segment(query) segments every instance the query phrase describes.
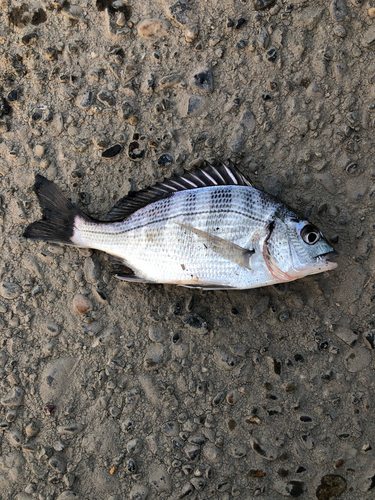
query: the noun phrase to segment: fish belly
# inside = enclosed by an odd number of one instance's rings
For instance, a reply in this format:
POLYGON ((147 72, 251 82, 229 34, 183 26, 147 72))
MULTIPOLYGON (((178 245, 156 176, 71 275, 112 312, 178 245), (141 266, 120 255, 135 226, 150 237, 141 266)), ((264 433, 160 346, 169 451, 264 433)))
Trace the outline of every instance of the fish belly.
POLYGON ((82 245, 101 250, 123 259, 125 264, 133 270, 137 276, 149 281, 161 283, 200 285, 210 284, 223 287, 250 288, 278 282, 270 273, 263 257, 263 249, 260 242, 266 233, 269 221, 278 205, 255 188, 244 186, 215 186, 178 192, 169 197, 150 204, 140 209, 122 222, 100 224, 77 221, 74 238, 80 241, 82 245), (192 227, 236 244, 242 248, 255 251, 250 260, 250 269, 237 264, 213 250, 202 237, 187 228, 192 227))

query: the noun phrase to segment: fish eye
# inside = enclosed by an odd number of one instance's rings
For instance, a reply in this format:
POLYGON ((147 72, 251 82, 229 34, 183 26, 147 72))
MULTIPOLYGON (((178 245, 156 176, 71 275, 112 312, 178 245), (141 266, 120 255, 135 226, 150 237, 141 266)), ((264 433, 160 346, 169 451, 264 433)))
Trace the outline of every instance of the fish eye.
POLYGON ((305 226, 304 226, 301 231, 301 236, 305 243, 312 245, 316 243, 320 240, 321 234, 320 236, 320 231, 314 226, 309 224, 305 226))

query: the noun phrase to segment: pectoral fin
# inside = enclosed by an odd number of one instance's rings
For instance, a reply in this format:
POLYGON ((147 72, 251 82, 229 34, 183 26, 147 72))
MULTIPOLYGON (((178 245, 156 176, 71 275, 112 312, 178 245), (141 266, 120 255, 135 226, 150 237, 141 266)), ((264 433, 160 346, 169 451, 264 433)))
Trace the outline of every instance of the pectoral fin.
POLYGON ((201 238, 205 246, 224 258, 242 267, 251 269, 250 260, 255 251, 246 249, 234 243, 220 237, 186 224, 175 222, 186 230, 195 234, 200 238, 201 238))

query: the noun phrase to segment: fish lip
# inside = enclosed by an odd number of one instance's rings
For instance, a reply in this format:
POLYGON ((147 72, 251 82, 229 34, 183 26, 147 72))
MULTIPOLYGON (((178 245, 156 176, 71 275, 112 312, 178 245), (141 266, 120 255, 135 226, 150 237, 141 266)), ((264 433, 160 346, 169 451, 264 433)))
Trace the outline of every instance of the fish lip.
POLYGON ((339 256, 339 253, 337 251, 333 250, 333 251, 328 252, 320 255, 319 257, 321 257, 325 259, 326 260, 339 256))
POLYGON ((338 256, 340 254, 334 250, 329 252, 328 252, 319 256, 319 260, 323 262, 326 268, 326 270, 332 270, 338 267, 338 264, 327 259, 330 259, 338 256))

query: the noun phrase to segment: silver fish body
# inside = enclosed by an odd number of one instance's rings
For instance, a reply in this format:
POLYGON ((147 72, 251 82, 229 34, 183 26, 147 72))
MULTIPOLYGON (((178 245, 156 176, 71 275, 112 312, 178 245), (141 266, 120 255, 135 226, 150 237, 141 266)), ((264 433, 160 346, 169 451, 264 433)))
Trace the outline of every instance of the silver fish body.
MULTIPOLYGON (((326 260, 325 255, 334 252, 317 229, 301 219, 285 205, 268 194, 256 189, 240 174, 234 182, 230 173, 235 171, 233 167, 221 166, 221 170, 210 167, 209 175, 203 169, 200 179, 205 172, 214 184, 195 187, 199 183, 191 181, 192 177, 179 177, 181 186, 138 208, 121 221, 109 222, 93 221, 83 214, 74 214, 69 244, 101 250, 115 257, 119 263, 126 267, 126 272, 118 272, 118 277, 130 281, 166 283, 213 289, 242 289, 258 287, 295 279, 334 268, 336 264, 326 260), (318 241, 305 243, 300 234, 305 227, 311 227, 318 241), (190 179, 192 185, 186 188, 186 179, 190 179), (233 184, 227 186, 228 178, 233 184)), ((127 210, 132 201, 126 198, 121 201, 127 210)), ((169 188, 174 185, 170 180, 169 188)))

